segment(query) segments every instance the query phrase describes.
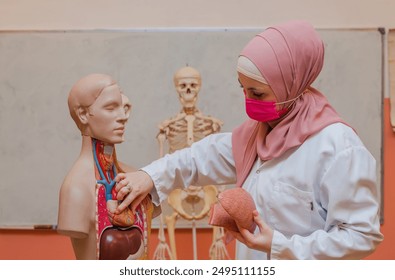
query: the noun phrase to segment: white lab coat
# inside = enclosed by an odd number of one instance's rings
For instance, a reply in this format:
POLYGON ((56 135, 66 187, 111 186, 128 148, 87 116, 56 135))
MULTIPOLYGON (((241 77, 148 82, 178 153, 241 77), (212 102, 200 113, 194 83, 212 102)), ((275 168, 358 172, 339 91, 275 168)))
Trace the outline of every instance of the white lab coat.
MULTIPOLYGON (((375 160, 352 129, 339 122, 325 128, 305 141, 300 147, 289 150, 280 157, 264 162, 257 160, 243 186, 253 197, 260 216, 274 231, 271 251, 269 255, 264 252, 250 249, 238 241, 236 247, 236 259, 359 259, 369 255, 383 238, 380 232, 379 213, 380 192, 376 182, 376 164, 375 160)), ((156 161, 142 169, 150 175, 155 184, 156 196, 160 201, 164 200, 172 189, 179 186, 217 184, 234 184, 236 180, 235 166, 232 152, 231 133, 221 133, 209 136, 193 144, 191 148, 181 150, 156 161)))

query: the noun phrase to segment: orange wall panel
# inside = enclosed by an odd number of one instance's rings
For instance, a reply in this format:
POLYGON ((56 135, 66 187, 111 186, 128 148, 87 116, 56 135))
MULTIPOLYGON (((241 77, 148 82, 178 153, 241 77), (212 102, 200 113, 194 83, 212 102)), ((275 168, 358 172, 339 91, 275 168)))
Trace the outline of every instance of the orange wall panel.
MULTIPOLYGON (((0 260, 70 260, 75 259, 71 243, 68 237, 62 236, 51 230, 2 230, 0 233, 0 260)), ((176 233, 178 259, 187 260, 193 259, 192 235, 190 229, 178 229, 176 233)), ((212 230, 208 229, 197 229, 197 251, 198 259, 209 259, 209 250, 212 240, 212 230)), ((151 259, 158 243, 158 237, 157 239, 158 230, 152 230, 149 252, 151 259)), ((234 259, 234 242, 232 242, 226 247, 231 258, 234 259)))
POLYGON ((383 151, 384 155, 384 191, 383 195, 384 211, 384 221, 382 225, 381 230, 384 235, 384 240, 375 252, 366 259, 388 259, 395 260, 395 202, 395 171, 394 173, 395 165, 395 133, 392 129, 389 116, 390 114, 390 101, 386 97, 384 105, 384 147, 383 151))

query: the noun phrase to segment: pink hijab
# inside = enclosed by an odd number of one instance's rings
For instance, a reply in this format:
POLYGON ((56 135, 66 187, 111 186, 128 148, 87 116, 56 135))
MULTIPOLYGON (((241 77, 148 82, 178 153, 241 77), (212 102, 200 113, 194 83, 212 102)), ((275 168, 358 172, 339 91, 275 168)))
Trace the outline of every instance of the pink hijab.
POLYGON ((246 57, 253 62, 276 95, 278 102, 282 102, 296 97, 307 89, 309 91, 297 99, 288 114, 270 129, 268 124, 252 120, 248 120, 233 130, 232 143, 237 175, 237 187, 242 186, 252 167, 258 155, 261 160, 269 160, 280 156, 289 149, 300 146, 307 138, 329 125, 338 122, 344 123, 322 93, 310 86, 319 74, 323 66, 324 56, 324 48, 323 43, 318 34, 310 24, 304 21, 292 21, 270 27, 263 32, 257 35, 245 46, 240 55, 246 57))

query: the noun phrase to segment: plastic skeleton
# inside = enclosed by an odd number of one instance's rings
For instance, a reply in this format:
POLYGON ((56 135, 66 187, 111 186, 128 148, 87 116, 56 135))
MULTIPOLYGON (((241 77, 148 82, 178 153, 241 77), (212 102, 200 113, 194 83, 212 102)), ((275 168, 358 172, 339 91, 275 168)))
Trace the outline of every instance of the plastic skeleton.
MULTIPOLYGON (((160 157, 164 156, 164 150, 165 142, 167 141, 169 153, 190 146, 195 142, 213 133, 219 132, 223 123, 219 120, 213 117, 203 115, 195 106, 201 86, 201 78, 200 74, 196 69, 187 66, 180 69, 175 73, 173 81, 183 109, 175 116, 162 122, 159 126, 159 131, 157 138, 159 145, 159 153, 160 157)), ((165 217, 169 236, 171 250, 170 251, 165 241, 162 215, 159 233, 159 244, 154 254, 154 258, 159 259, 166 259, 166 252, 171 259, 177 259, 175 240, 175 227, 177 219, 180 217, 192 222, 193 244, 194 259, 197 259, 196 225, 194 221, 202 219, 208 215, 211 205, 216 201, 217 189, 213 184, 206 186, 190 186, 186 188, 183 186, 171 192, 168 198, 168 202, 174 211, 171 215, 165 217), (185 208, 193 209, 189 211, 185 208)), ((228 256, 225 247, 221 245, 223 233, 220 228, 215 227, 213 231, 213 243, 210 250, 211 259, 216 259, 228 256)))

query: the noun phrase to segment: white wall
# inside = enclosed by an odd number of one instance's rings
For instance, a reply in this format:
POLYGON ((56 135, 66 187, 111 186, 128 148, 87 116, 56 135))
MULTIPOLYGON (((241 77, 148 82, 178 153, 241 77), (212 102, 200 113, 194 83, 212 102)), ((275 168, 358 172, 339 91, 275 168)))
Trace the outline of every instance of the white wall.
POLYGON ((27 30, 80 29, 122 29, 139 28, 180 27, 262 27, 275 23, 291 19, 304 19, 309 21, 317 27, 322 28, 330 27, 337 28, 345 27, 350 28, 365 28, 376 27, 395 28, 395 0, 389 0, 273 0, 133 0, 0 0, 0 30, 27 30))

